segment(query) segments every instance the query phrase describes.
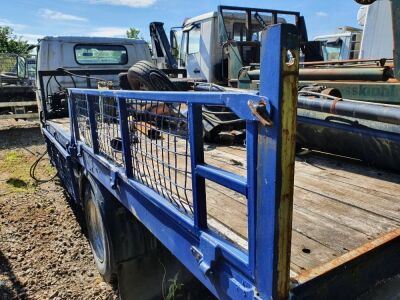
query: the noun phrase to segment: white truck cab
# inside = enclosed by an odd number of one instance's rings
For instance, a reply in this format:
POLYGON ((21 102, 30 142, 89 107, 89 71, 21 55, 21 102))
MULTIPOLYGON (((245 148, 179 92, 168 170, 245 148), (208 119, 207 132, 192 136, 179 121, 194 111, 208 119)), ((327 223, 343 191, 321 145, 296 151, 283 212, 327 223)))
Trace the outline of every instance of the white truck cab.
POLYGON ((83 37, 67 36, 51 37, 49 36, 39 40, 37 59, 37 98, 39 103, 46 105, 49 111, 59 115, 65 114, 67 108, 66 101, 66 89, 74 87, 83 88, 97 88, 100 81, 114 88, 119 88, 119 74, 126 71, 133 65, 139 61, 144 60, 151 61, 151 54, 148 44, 143 40, 137 40, 126 38, 92 37, 83 37))
MULTIPOLYGON (((143 40, 137 40, 126 38, 88 37, 61 36, 57 37, 47 36, 39 41, 37 61, 37 68, 38 72, 49 71, 55 71, 61 68, 72 72, 77 71, 81 72, 86 70, 88 71, 120 69, 127 69, 140 60, 146 60, 151 61, 151 54, 147 43, 143 40)), ((74 84, 69 76, 62 76, 56 79, 65 87, 70 87, 74 84)), ((73 78, 77 87, 85 87, 87 82, 86 78, 73 78)), ((97 75, 107 80, 116 81, 118 78, 114 75, 97 75)), ((57 81, 53 80, 49 83, 51 89, 58 86, 57 81)))
POLYGON ((320 41, 322 44, 322 49, 324 60, 327 61, 343 60, 352 59, 358 59, 359 57, 361 40, 362 36, 362 30, 354 27, 345 26, 338 29, 338 33, 334 34, 317 36, 313 39, 316 41, 320 41))
MULTIPOLYGON (((218 11, 210 12, 185 20, 180 30, 175 30, 171 42, 172 49, 176 54, 179 68, 186 68, 188 78, 192 78, 201 79, 208 82, 220 82, 226 78, 238 78, 238 73, 242 67, 254 63, 259 63, 260 52, 260 33, 266 26, 275 23, 286 23, 285 18, 276 16, 278 13, 268 11, 262 9, 232 8, 220 6, 218 11), (249 27, 251 32, 247 32, 249 27)), ((284 12, 282 13, 293 14, 292 12, 284 12)))

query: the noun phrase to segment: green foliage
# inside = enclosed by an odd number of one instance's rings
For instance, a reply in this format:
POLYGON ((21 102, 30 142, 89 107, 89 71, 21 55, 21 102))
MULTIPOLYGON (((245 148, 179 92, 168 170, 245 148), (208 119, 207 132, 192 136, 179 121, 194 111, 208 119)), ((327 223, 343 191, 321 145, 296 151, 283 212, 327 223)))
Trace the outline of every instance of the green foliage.
POLYGON ((132 27, 127 30, 126 34, 128 38, 137 39, 142 39, 144 38, 140 37, 139 38, 140 30, 132 27))
POLYGON ((0 53, 9 53, 18 54, 24 56, 26 56, 29 52, 29 47, 28 42, 23 40, 15 35, 14 32, 12 28, 7 26, 0 26, 0 53))

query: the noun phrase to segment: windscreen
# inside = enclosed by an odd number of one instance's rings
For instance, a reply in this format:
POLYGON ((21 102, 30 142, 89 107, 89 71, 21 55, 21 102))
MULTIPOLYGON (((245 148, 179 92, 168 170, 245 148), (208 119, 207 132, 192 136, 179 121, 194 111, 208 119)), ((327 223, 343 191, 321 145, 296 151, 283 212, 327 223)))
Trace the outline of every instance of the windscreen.
POLYGON ((117 45, 76 45, 74 51, 75 49, 75 57, 78 64, 89 65, 125 65, 128 61, 127 49, 123 46, 117 45))
POLYGON ((275 23, 288 23, 297 24, 297 18, 299 14, 295 12, 289 12, 270 10, 233 7, 220 6, 220 11, 228 39, 240 42, 260 41, 261 31, 265 29, 268 26, 275 23), (248 24, 249 20, 251 24, 248 24), (248 32, 249 28, 251 32, 248 32))

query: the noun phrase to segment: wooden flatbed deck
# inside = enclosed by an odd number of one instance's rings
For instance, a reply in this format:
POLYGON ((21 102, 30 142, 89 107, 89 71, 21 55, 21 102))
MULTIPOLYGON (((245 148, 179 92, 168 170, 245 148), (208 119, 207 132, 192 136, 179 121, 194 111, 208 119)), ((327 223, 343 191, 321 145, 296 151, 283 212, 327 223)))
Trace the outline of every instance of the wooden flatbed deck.
MULTIPOLYGON (((310 152, 299 156, 296 160, 291 260, 291 275, 294 276, 306 270, 316 267, 352 250, 400 226, 400 202, 398 198, 400 191, 400 175, 372 168, 356 161, 320 153, 310 152)), ((209 217, 209 224, 242 246, 246 248, 247 224, 247 207, 246 200, 243 196, 219 186, 215 183, 207 182, 207 206, 209 217)), ((205 158, 207 163, 239 175, 246 176, 246 147, 232 146, 205 145, 205 158)), ((68 119, 51 120, 52 124, 60 130, 69 131, 68 119)))

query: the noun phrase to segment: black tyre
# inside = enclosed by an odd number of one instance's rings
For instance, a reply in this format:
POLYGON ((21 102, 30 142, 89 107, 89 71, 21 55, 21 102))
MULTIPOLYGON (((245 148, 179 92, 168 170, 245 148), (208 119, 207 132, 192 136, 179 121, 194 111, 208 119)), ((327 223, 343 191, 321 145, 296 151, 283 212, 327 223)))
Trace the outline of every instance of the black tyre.
POLYGON ((147 61, 139 61, 128 70, 128 75, 127 75, 129 83, 132 89, 137 89, 139 83, 142 89, 153 91, 175 91, 179 90, 171 80, 162 71, 157 68, 151 63, 147 61))
POLYGON ((94 258, 96 266, 100 274, 106 282, 111 283, 115 281, 116 275, 116 265, 113 253, 113 249, 111 239, 112 235, 111 234, 110 229, 107 225, 107 206, 109 206, 112 199, 108 199, 107 194, 95 181, 92 177, 88 177, 84 189, 83 198, 86 224, 88 233, 88 237, 94 258))
POLYGON ((88 234, 88 238, 90 243, 96 266, 100 274, 106 282, 115 284, 117 280, 118 264, 136 257, 138 257, 155 250, 159 246, 153 235, 124 207, 99 183, 90 175, 84 178, 83 187, 83 203, 88 234))

